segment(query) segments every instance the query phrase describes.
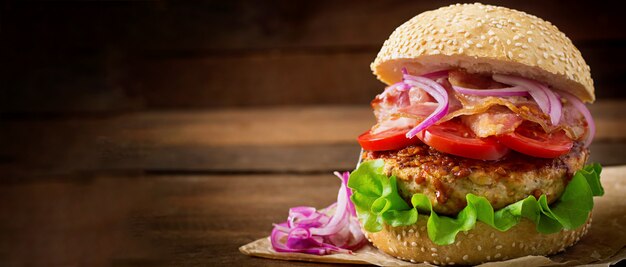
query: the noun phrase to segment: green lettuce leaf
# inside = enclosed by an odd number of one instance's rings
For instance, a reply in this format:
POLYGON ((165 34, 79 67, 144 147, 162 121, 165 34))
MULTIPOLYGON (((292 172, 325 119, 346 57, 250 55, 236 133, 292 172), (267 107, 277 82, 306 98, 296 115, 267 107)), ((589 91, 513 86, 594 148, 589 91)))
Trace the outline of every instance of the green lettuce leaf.
POLYGON ((380 160, 362 162, 356 170, 351 173, 348 185, 353 191, 351 200, 355 205, 359 219, 368 232, 377 232, 383 229, 383 224, 394 226, 405 226, 414 224, 418 218, 418 213, 429 214, 427 225, 428 236, 435 243, 439 245, 446 245, 454 243, 456 235, 461 231, 467 231, 473 229, 477 220, 501 231, 505 231, 516 225, 523 217, 535 222, 537 232, 546 234, 558 232, 563 229, 576 229, 585 223, 593 207, 593 196, 600 196, 605 193, 600 182, 601 165, 597 164, 591 164, 576 172, 559 199, 549 206, 545 194, 538 199, 531 196, 495 211, 486 198, 472 194, 466 195, 467 205, 455 218, 436 214, 428 198, 425 194, 414 194, 411 199, 411 205, 407 204, 398 193, 397 186, 397 180, 395 176, 388 177, 383 173, 384 162, 380 160))

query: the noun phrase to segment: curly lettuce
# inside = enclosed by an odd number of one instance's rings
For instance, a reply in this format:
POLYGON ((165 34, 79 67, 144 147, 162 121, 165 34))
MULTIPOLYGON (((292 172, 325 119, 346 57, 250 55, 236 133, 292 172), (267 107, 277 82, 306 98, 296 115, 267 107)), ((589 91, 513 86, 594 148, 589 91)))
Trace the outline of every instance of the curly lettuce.
POLYGON ((517 224, 523 217, 535 222, 537 232, 546 234, 555 233, 563 229, 576 229, 585 223, 593 207, 593 196, 603 196, 604 191, 600 182, 601 165, 597 164, 591 164, 576 172, 559 199, 549 206, 546 196, 542 195, 537 199, 531 196, 495 211, 486 198, 472 194, 466 195, 467 205, 455 218, 447 216, 439 215, 434 211, 427 196, 420 193, 413 195, 409 205, 399 194, 397 188, 397 180, 395 176, 387 177, 383 171, 384 163, 381 159, 362 163, 356 170, 351 173, 348 185, 353 191, 351 199, 355 206, 360 221, 365 229, 370 232, 377 232, 383 229, 383 223, 394 227, 411 225, 416 222, 420 213, 430 215, 427 222, 427 230, 429 238, 438 245, 448 245, 454 243, 456 235, 461 231, 467 231, 473 229, 477 220, 501 231, 506 231, 517 224))

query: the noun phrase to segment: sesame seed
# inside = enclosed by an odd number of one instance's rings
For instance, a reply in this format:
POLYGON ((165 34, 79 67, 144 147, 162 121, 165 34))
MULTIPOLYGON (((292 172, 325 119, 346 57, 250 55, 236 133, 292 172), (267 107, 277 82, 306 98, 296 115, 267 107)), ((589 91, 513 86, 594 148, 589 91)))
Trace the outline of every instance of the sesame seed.
POLYGON ((529 30, 530 31, 525 32, 528 34, 533 34, 533 32, 529 30))
POLYGON ((511 40, 507 40, 506 42, 508 46, 509 45, 511 44, 511 40))
POLYGON ((515 46, 518 47, 522 46, 522 44, 520 43, 515 43, 515 46))
POLYGON ((442 29, 439 29, 439 33, 443 33, 441 34, 445 33, 445 29, 444 28, 440 28, 442 29))
POLYGON ((483 26, 483 23, 479 22, 479 24, 478 22, 476 26, 479 27, 483 26))
POLYGON ((525 57, 525 55, 520 53, 519 55, 518 53, 518 57, 523 58, 525 57))
POLYGON ((482 48, 483 46, 483 45, 479 43, 477 44, 476 45, 477 48, 482 48))
POLYGON ((437 248, 434 247, 430 249, 432 252, 437 252, 437 248))
POLYGON ((500 255, 502 254, 498 253, 493 257, 495 258, 499 258, 502 256, 500 255))
POLYGON ((498 249, 502 249, 502 245, 498 245, 497 244, 496 249, 500 250, 498 249))
POLYGON ((412 263, 416 263, 416 262, 414 259, 410 259, 411 264, 412 263))
POLYGON ((465 38, 468 38, 470 35, 469 31, 468 33, 467 31, 464 35, 465 38))
POLYGON ((517 22, 516 21, 515 26, 520 27, 521 27, 521 24, 517 22))
POLYGON ((512 244, 512 247, 515 247, 516 245, 516 243, 514 241, 512 244))
POLYGON ((480 38, 481 40, 485 40, 487 38, 483 35, 481 35, 480 38))
POLYGON ((464 45, 463 43, 463 47, 467 48, 471 47, 466 43, 464 45))
POLYGON ((533 41, 533 40, 530 36, 528 39, 529 44, 530 43, 534 42, 533 41))
POLYGON ((417 245, 417 243, 415 242, 411 242, 411 246, 416 247, 417 245))
POLYGON ((493 232, 490 234, 490 238, 494 238, 495 234, 493 232))
POLYGON ((519 35, 515 35, 513 38, 513 40, 517 40, 521 38, 521 36, 519 35))
POLYGON ((469 257, 468 255, 465 255, 461 258, 466 261, 467 261, 469 257))
POLYGON ((508 50, 507 55, 509 58, 513 58, 513 55, 511 51, 509 51, 508 50))
POLYGON ((455 265, 455 262, 449 262, 449 265, 455 265))
POLYGON ((431 256, 434 257, 438 257, 438 254, 436 253, 432 253, 431 256))
POLYGON ((482 249, 482 248, 479 244, 477 247, 478 251, 481 251, 482 249))
POLYGON ((424 252, 425 252, 425 251, 424 247, 421 247, 421 251, 424 252))
POLYGON ((491 36, 495 34, 492 30, 489 30, 487 34, 491 36))
POLYGON ((415 235, 418 239, 420 237, 420 233, 419 232, 415 232, 415 235))
POLYGON ((406 230, 403 230, 402 232, 402 236, 406 237, 406 230))
POLYGON ((495 42, 495 38, 490 38, 488 42, 489 44, 493 44, 495 42))
POLYGON ((399 233, 397 236, 397 240, 400 241, 401 240, 401 236, 399 233))
POLYGON ((403 244, 405 247, 408 247, 408 242, 406 241, 404 241, 403 244))
POLYGON ((436 265, 439 265, 441 263, 439 262, 436 260, 435 260, 432 262, 436 265))
POLYGON ((428 41, 432 41, 434 38, 431 36, 430 36, 425 39, 428 41))
POLYGON ((435 50, 431 53, 436 55, 441 53, 440 52, 439 50, 435 50))
POLYGON ((409 232, 410 233, 414 233, 414 229, 409 229, 408 233, 409 232))
POLYGON ((524 44, 522 46, 523 49, 528 49, 529 48, 528 45, 524 44))
POLYGON ((549 57, 547 52, 543 52, 543 56, 545 59, 549 59, 547 58, 549 57))
POLYGON ((462 52, 464 51, 462 47, 458 49, 459 54, 460 53, 464 53, 462 52))
POLYGON ((471 40, 467 40, 466 43, 471 45, 472 43, 473 45, 473 41, 471 40))

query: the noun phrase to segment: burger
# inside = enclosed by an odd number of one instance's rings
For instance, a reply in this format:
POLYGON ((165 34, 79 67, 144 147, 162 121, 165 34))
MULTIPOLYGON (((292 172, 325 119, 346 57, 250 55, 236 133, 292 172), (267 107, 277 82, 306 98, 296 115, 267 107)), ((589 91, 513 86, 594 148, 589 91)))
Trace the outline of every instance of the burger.
POLYGON ((377 249, 403 260, 445 265, 468 264, 505 260, 528 255, 548 255, 558 253, 578 242, 589 230, 594 197, 604 194, 599 179, 601 168, 598 164, 585 165, 596 127, 584 103, 596 100, 589 67, 569 38, 550 23, 535 16, 507 8, 477 4, 458 4, 419 14, 397 28, 384 43, 370 69, 388 87, 371 101, 377 123, 357 138, 362 148, 359 167, 349 175, 348 187, 352 190, 351 199, 366 237, 377 249))

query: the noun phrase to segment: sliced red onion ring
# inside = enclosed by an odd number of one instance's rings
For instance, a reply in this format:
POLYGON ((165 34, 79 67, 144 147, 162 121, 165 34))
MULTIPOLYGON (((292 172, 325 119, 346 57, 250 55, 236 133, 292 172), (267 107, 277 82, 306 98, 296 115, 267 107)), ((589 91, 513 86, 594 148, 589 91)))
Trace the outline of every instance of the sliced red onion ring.
POLYGON ((274 228, 270 237, 272 246, 276 251, 283 252, 294 252, 324 255, 334 252, 351 253, 351 251, 359 248, 366 243, 366 239, 360 229, 354 206, 349 199, 352 193, 347 184, 349 177, 348 171, 342 174, 335 172, 342 182, 338 194, 337 202, 319 211, 311 207, 295 207, 290 209, 288 221, 278 224, 274 224, 274 228), (326 213, 334 209, 333 214, 329 217, 326 213))
POLYGON ((584 117, 587 123, 588 127, 587 137, 586 138, 584 144, 585 147, 588 147, 591 143, 595 135, 596 129, 595 123, 590 112, 582 101, 581 101, 575 96, 567 92, 559 91, 558 94, 563 97, 575 107, 584 117))
POLYGON ((517 86, 521 86, 527 89, 529 93, 537 103, 542 112, 550 116, 552 125, 557 125, 560 121, 562 110, 561 104, 552 91, 544 85, 532 80, 520 77, 510 75, 498 74, 493 74, 493 80, 503 83, 517 86))
POLYGON ((553 125, 558 125, 560 121, 562 114, 562 104, 559 98, 556 94, 556 93, 551 90, 546 86, 542 84, 538 84, 538 86, 544 90, 547 95, 550 102, 550 115, 551 121, 553 125))
POLYGON ((495 96, 499 97, 512 96, 528 96, 529 94, 528 90, 521 86, 517 86, 505 88, 493 89, 474 89, 457 86, 452 85, 453 89, 458 92, 464 94, 468 95, 487 96, 495 96))
POLYGON ((449 105, 448 104, 448 94, 444 87, 438 83, 430 79, 422 77, 405 74, 404 77, 406 83, 414 87, 418 87, 422 89, 432 96, 438 102, 438 106, 433 113, 430 114, 426 119, 421 122, 415 127, 407 132, 406 135, 407 138, 411 138, 421 131, 434 124, 447 114, 449 105))
MULTIPOLYGON (((450 72, 446 69, 447 70, 442 70, 429 73, 421 75, 419 76, 433 80, 436 80, 443 77, 448 77, 448 72, 450 72)), ((403 74, 407 74, 409 73, 404 73, 403 71, 403 74)))

